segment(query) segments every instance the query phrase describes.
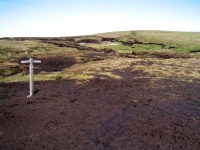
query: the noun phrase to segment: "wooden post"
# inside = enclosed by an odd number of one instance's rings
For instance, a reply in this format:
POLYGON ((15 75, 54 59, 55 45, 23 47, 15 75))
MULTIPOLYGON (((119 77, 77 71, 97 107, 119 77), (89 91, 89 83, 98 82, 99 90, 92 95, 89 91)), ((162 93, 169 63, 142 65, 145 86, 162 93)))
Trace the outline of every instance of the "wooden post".
POLYGON ((33 94, 34 96, 34 85, 33 80, 34 82, 33 77, 33 63, 41 63, 41 61, 39 60, 33 60, 33 58, 28 59, 30 60, 24 60, 20 62, 23 63, 29 63, 29 84, 30 88, 29 86, 30 93, 31 94, 27 96, 27 98, 32 96, 33 94))
POLYGON ((33 80, 33 60, 31 57, 30 59, 29 62, 30 60, 29 69, 29 80, 30 84, 29 82, 30 88, 30 95, 31 97, 34 93, 34 89, 33 80))

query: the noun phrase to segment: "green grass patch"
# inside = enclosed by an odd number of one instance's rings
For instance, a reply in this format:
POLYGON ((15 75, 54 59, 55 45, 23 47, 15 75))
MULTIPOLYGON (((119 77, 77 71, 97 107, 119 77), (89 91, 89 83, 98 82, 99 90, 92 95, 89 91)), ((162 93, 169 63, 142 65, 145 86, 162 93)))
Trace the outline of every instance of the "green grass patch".
POLYGON ((170 46, 175 46, 176 48, 171 50, 178 52, 188 52, 191 50, 196 50, 200 49, 200 32, 179 32, 161 31, 132 31, 132 32, 119 38, 121 40, 126 41, 132 39, 136 39, 143 42, 148 43, 161 43, 170 46), (134 34, 131 33, 134 32, 134 34))
POLYGON ((155 51, 163 49, 161 47, 161 46, 153 44, 134 44, 131 48, 134 50, 145 51, 143 50, 151 51, 155 51))

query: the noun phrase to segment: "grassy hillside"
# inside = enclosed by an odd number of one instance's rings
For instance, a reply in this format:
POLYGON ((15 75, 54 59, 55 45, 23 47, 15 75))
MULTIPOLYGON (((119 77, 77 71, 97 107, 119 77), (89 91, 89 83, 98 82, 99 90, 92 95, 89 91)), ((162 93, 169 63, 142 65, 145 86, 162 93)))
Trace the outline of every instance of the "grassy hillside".
MULTIPOLYGON (((156 31, 124 31, 126 32, 120 31, 122 32, 113 32, 107 33, 97 34, 97 36, 106 37, 111 37, 119 39, 121 41, 129 41, 138 40, 142 42, 149 43, 153 43, 164 44, 166 45, 176 47, 171 51, 178 52, 183 52, 185 53, 190 51, 191 50, 200 50, 200 32, 184 32, 156 31)), ((143 46, 143 50, 148 47, 143 46)), ((154 49, 159 49, 157 48, 151 48, 154 49)), ((139 46, 138 48, 141 50, 141 49, 139 46)))
MULTIPOLYGON (((93 35, 74 37, 46 38, 10 38, 0 39, 0 82, 9 82, 28 81, 28 66, 20 64, 20 61, 31 57, 43 60, 42 64, 35 66, 36 70, 35 80, 59 80, 63 77, 68 78, 85 78, 92 72, 88 72, 84 76, 81 70, 88 69, 94 61, 101 61, 108 62, 107 65, 111 60, 118 58, 140 58, 144 59, 149 58, 167 59, 172 58, 200 58, 200 33, 190 32, 178 32, 156 31, 121 31, 119 32, 112 32, 93 35), (84 63, 85 68, 77 70, 77 68, 82 68, 84 63), (61 70, 70 70, 70 74, 67 72, 61 70)), ((196 75, 198 78, 198 67, 194 68, 196 75)), ((110 75, 112 74, 103 72, 104 75, 110 75)), ((184 66, 190 66, 189 64, 184 66)))

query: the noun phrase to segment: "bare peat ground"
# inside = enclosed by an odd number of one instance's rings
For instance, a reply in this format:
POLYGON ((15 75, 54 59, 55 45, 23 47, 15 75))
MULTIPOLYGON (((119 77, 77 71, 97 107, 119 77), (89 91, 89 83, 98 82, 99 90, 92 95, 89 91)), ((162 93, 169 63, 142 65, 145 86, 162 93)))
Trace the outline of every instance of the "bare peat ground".
POLYGON ((73 79, 69 79, 57 81, 45 81, 35 82, 35 89, 38 92, 32 97, 27 99, 28 89, 28 83, 6 83, 0 85, 0 150, 9 149, 53 149, 57 150, 64 149, 82 150, 93 149, 119 150, 124 149, 193 149, 200 149, 200 79, 196 79, 191 82, 168 77, 164 78, 156 78, 149 76, 142 72, 132 72, 130 67, 111 71, 122 78, 121 79, 109 78, 103 78, 103 75, 97 74, 86 82, 77 84, 77 80, 73 79))

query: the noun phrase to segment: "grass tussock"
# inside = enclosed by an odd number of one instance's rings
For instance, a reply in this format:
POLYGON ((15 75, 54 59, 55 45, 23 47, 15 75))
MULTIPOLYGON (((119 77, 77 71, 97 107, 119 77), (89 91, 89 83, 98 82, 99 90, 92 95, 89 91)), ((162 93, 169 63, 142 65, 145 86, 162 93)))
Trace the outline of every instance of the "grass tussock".
POLYGON ((101 72, 97 75, 100 75, 114 79, 121 79, 122 77, 111 72, 101 72))

